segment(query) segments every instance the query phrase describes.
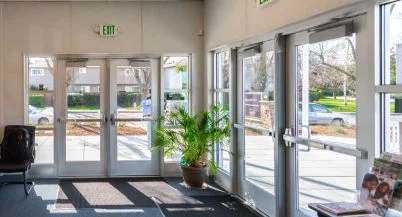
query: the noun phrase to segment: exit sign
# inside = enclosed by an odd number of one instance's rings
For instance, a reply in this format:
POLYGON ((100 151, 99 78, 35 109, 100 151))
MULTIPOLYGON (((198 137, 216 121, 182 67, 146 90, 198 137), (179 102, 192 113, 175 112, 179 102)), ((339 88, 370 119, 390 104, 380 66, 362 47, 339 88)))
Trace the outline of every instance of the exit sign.
POLYGON ((99 32, 100 36, 107 37, 112 36, 116 36, 118 32, 118 29, 116 25, 112 24, 107 24, 105 25, 100 25, 99 32))
POLYGON ((268 3, 272 1, 273 0, 256 0, 258 1, 258 5, 261 6, 266 5, 268 3))

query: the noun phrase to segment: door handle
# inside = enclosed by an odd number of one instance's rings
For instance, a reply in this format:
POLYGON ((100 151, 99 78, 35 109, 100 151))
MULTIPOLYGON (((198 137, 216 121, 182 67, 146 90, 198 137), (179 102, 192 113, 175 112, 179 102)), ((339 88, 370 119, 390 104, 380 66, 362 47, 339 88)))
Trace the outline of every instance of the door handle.
POLYGON ((108 119, 104 112, 101 112, 100 115, 103 123, 105 123, 109 120, 108 119))
POLYGON ((110 121, 112 126, 113 125, 114 126, 116 121, 115 120, 115 114, 112 113, 110 116, 110 121))
MULTIPOLYGON (((311 129, 309 125, 301 125, 301 129, 305 128, 307 131, 307 138, 310 139, 311 139, 311 129)), ((307 147, 309 148, 305 149, 299 149, 299 151, 305 152, 309 152, 311 150, 311 146, 308 145, 307 147)))

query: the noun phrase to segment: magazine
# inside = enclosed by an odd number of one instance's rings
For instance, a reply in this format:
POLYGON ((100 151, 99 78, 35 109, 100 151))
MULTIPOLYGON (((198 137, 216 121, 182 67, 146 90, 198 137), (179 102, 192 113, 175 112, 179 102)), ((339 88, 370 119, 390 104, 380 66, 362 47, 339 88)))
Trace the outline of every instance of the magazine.
POLYGON ((317 207, 324 210, 332 213, 338 215, 352 214, 365 213, 366 211, 364 207, 357 203, 341 202, 334 202, 332 203, 327 203, 317 204, 317 207))
POLYGON ((383 154, 382 152, 380 159, 395 163, 401 164, 402 166, 402 155, 393 153, 385 152, 383 154))
POLYGON ((368 214, 364 214, 350 215, 343 215, 343 217, 382 217, 376 214, 370 214, 372 213, 368 214))
POLYGON ((391 203, 389 208, 393 209, 400 212, 402 211, 402 155, 391 153, 386 152, 381 155, 380 159, 375 159, 374 163, 374 167, 381 168, 383 169, 381 170, 387 170, 398 174, 398 178, 394 187, 394 194, 393 192, 391 203))

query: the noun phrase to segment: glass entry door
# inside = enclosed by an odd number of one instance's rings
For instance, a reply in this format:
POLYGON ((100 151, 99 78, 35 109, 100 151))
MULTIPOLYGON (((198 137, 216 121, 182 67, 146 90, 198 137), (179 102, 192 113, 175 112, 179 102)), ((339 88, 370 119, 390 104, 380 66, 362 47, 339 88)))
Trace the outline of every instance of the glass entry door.
POLYGON ((157 83, 159 64, 159 59, 111 59, 110 62, 110 148, 110 167, 112 176, 125 175, 159 175, 159 152, 151 150, 153 142, 152 131, 154 128, 152 119, 157 116, 158 103, 161 102, 157 99, 158 93, 157 83))
POLYGON ((58 131, 60 146, 57 154, 59 161, 58 172, 59 176, 88 176, 86 177, 137 175, 159 175, 159 152, 151 150, 153 142, 152 129, 154 128, 152 118, 159 114, 158 83, 160 63, 160 59, 119 59, 102 58, 98 59, 82 59, 58 60, 59 77, 58 82, 59 88, 58 93, 60 97, 58 108, 58 131))
MULTIPOLYGON (((358 37, 359 33, 347 32, 342 34, 328 28, 317 33, 302 32, 289 36, 287 40, 288 77, 287 94, 287 132, 284 138, 287 143, 289 157, 288 161, 289 167, 287 176, 290 181, 289 186, 295 186, 295 189, 290 192, 291 196, 290 202, 292 209, 290 216, 310 216, 315 213, 307 206, 311 203, 320 203, 341 201, 346 202, 356 202, 356 191, 360 183, 358 176, 358 160, 367 158, 367 152, 363 151, 356 142, 356 119, 358 96, 357 71, 359 63, 356 52, 356 42, 363 39, 358 37), (325 36, 316 41, 318 35, 325 36)), ((359 19, 355 19, 353 25, 361 26, 359 19)))
POLYGON ((105 110, 106 106, 105 95, 105 88, 106 61, 102 59, 93 59, 89 60, 83 59, 75 60, 58 60, 58 67, 60 77, 59 82, 59 93, 62 97, 59 103, 59 112, 58 119, 60 139, 60 146, 58 154, 59 160, 59 175, 64 176, 106 176, 106 159, 105 140, 106 136, 105 127, 105 110))
POLYGON ((238 59, 238 80, 237 87, 238 93, 237 108, 238 112, 237 121, 235 127, 238 133, 238 143, 239 163, 240 167, 239 176, 240 183, 239 188, 240 195, 251 205, 271 216, 276 216, 275 191, 275 146, 271 131, 274 127, 274 116, 275 112, 274 101, 274 83, 275 67, 273 42, 266 42, 262 45, 257 47, 247 49, 239 52, 238 59), (273 201, 271 204, 266 201, 273 201))

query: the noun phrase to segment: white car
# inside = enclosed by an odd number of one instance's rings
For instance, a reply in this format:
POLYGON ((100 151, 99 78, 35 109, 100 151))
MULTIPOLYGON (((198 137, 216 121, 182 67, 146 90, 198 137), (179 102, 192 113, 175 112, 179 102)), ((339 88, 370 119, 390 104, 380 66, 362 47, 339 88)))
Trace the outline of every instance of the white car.
MULTIPOLYGON (((333 112, 331 111, 327 108, 321 105, 314 103, 309 103, 309 107, 308 122, 310 124, 322 124, 343 125, 354 125, 355 123, 352 116, 350 116, 337 112, 333 112)), ((302 113, 301 108, 302 110, 302 105, 303 104, 299 103, 298 114, 298 122, 301 123, 302 113)))
POLYGON ((48 124, 53 122, 53 108, 49 108, 42 110, 42 111, 37 108, 33 106, 29 105, 29 122, 35 124, 43 125, 48 124))

